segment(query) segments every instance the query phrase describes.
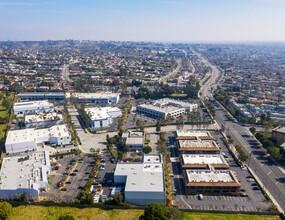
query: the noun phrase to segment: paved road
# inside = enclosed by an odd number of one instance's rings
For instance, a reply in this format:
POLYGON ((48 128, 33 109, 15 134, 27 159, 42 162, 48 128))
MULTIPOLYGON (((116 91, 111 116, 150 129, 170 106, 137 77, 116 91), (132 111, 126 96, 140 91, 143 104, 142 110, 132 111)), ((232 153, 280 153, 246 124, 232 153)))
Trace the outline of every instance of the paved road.
POLYGON ((70 64, 65 64, 62 69, 62 76, 63 82, 72 82, 72 81, 69 76, 70 75, 69 68, 70 64))
MULTIPOLYGON (((270 157, 267 157, 265 150, 261 147, 259 142, 251 135, 247 128, 243 127, 236 123, 236 121, 222 106, 215 102, 215 118, 217 123, 220 127, 224 126, 226 134, 230 134, 233 139, 235 144, 241 145, 245 152, 249 155, 249 159, 248 166, 252 169, 263 184, 273 197, 283 211, 284 213, 285 207, 285 184, 284 169, 275 164, 270 157)), ((202 99, 206 98, 212 98, 212 92, 215 88, 222 78, 222 72, 215 66, 208 62, 208 66, 212 69, 212 76, 210 80, 202 86, 200 91, 202 94, 200 98, 202 99)), ((206 59, 199 55, 201 59, 205 62, 206 59)))
POLYGON ((210 75, 210 77, 201 87, 199 94, 201 93, 200 97, 202 101, 203 100, 206 98, 212 98, 212 94, 211 91, 213 91, 216 89, 219 82, 222 78, 223 74, 217 67, 213 65, 204 57, 200 54, 196 52, 196 54, 203 63, 211 69, 210 73, 206 75, 205 79, 209 77, 210 75))
POLYGON ((172 71, 166 75, 160 78, 159 81, 159 82, 166 83, 166 82, 169 77, 178 73, 182 66, 182 62, 181 59, 177 59, 176 62, 177 60, 177 67, 172 71))
POLYGON ((241 126, 235 122, 227 111, 220 105, 217 103, 215 104, 216 110, 216 114, 215 118, 217 122, 220 126, 224 125, 226 134, 229 134, 233 139, 235 144, 242 146, 244 150, 249 156, 249 160, 248 165, 255 173, 280 206, 284 212, 285 209, 285 185, 284 187, 285 180, 284 169, 276 164, 274 162, 271 158, 267 156, 265 149, 261 147, 259 142, 251 135, 247 128, 241 126))

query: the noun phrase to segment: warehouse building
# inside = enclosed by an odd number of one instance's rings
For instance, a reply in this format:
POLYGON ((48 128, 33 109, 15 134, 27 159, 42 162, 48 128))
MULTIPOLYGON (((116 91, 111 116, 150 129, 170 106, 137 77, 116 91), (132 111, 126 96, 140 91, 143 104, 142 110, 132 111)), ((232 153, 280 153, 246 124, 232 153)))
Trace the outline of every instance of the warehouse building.
POLYGON ((9 131, 6 140, 5 145, 6 153, 15 153, 35 150, 38 145, 46 144, 57 145, 66 145, 71 143, 71 137, 69 133, 66 125, 57 125, 49 128, 41 129, 30 128, 26 129, 16 130, 9 131))
POLYGON ((66 98, 70 100, 72 98, 73 98, 79 103, 92 103, 102 105, 102 106, 110 104, 116 104, 119 102, 120 94, 118 93, 104 92, 100 92, 102 93, 66 93, 66 98))
POLYGON ((28 92, 26 93, 22 93, 18 94, 19 100, 22 101, 26 101, 43 100, 55 100, 59 101, 60 100, 64 100, 65 98, 65 94, 62 92, 28 92))
POLYGON ((138 106, 137 105, 136 111, 140 114, 142 114, 152 118, 159 119, 160 118, 165 119, 169 117, 175 118, 178 117, 183 114, 187 111, 192 111, 198 107, 198 106, 199 105, 190 103, 169 99, 161 99, 153 102, 149 104, 142 104, 138 106))
POLYGON ((23 155, 7 157, 3 158, 0 174, 0 199, 6 200, 9 199, 18 199, 21 194, 25 193, 30 200, 38 200, 40 195, 40 191, 43 190, 48 191, 48 175, 50 174, 51 170, 49 154, 46 150, 41 152, 35 152, 23 155))
POLYGON ((185 185, 186 191, 187 194, 200 193, 220 193, 231 193, 238 192, 241 186, 234 172, 229 170, 215 170, 215 169, 211 167, 207 170, 187 169, 183 171, 185 185))
POLYGON ((141 206, 145 206, 151 203, 155 203, 165 205, 166 203, 166 198, 164 178, 163 169, 163 164, 162 155, 143 155, 143 162, 139 163, 119 163, 117 164, 114 176, 114 182, 117 184, 125 184, 125 188, 124 192, 125 196, 125 201, 128 203, 141 206))
POLYGON ((96 129, 109 127, 113 122, 113 118, 117 118, 122 116, 122 110, 118 108, 114 107, 104 107, 98 108, 94 107, 92 108, 85 108, 85 111, 88 116, 89 116, 90 120, 90 125, 89 125, 91 130, 96 130, 96 129))
POLYGON ((219 154, 182 154, 181 153, 180 158, 182 169, 209 169, 210 165, 211 166, 215 169, 229 169, 230 166, 229 165, 223 155, 219 154))
POLYGON ((279 126, 273 129, 272 130, 272 138, 276 143, 279 146, 283 144, 284 142, 285 144, 285 127, 281 126, 279 126))
POLYGON ((25 102, 21 102, 15 103, 13 109, 15 114, 37 114, 45 112, 45 113, 54 112, 54 105, 48 101, 46 100, 42 100, 44 101, 37 101, 25 102))

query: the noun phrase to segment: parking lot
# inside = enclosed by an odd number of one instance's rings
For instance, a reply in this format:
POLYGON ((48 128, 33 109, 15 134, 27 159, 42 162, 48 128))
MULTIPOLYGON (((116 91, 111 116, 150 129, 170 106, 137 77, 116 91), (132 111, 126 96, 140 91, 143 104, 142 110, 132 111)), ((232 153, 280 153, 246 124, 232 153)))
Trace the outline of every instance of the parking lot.
POLYGON ((174 191, 174 204, 183 209, 206 210, 233 211, 254 212, 262 211, 266 211, 273 206, 265 197, 255 181, 251 175, 246 169, 242 170, 241 168, 232 157, 230 153, 222 140, 222 135, 218 132, 213 132, 212 135, 219 145, 222 153, 226 159, 230 166, 230 169, 236 173, 238 179, 241 184, 241 191, 245 196, 240 196, 208 195, 210 196, 204 195, 202 200, 198 199, 198 195, 193 195, 189 196, 185 194, 184 184, 181 167, 180 163, 178 159, 178 151, 174 144, 175 140, 172 133, 167 134, 171 137, 169 146, 172 165, 172 172, 174 176, 172 179, 172 183, 174 191))
POLYGON ((57 159, 53 159, 52 165, 53 170, 50 176, 50 187, 49 191, 42 194, 47 200, 52 200, 56 202, 74 202, 85 185, 88 180, 89 175, 95 162, 94 157, 85 153, 83 156, 67 155, 57 159), (62 181, 66 180, 64 185, 59 188, 59 182, 64 182, 62 181))

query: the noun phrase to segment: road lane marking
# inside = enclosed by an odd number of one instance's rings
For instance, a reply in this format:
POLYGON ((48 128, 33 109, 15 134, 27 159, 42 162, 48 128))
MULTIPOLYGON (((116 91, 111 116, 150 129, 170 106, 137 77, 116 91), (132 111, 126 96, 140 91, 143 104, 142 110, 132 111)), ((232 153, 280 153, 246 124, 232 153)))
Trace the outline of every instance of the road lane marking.
POLYGON ((269 171, 267 175, 268 175, 273 171, 269 171))

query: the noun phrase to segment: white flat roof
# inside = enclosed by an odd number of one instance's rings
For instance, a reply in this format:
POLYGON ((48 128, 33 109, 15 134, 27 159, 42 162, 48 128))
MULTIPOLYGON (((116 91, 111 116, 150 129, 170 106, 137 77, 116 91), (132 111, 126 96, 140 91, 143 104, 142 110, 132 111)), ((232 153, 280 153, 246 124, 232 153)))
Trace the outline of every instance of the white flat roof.
POLYGON ((47 113, 37 114, 29 115, 25 115, 25 121, 26 123, 39 122, 55 120, 63 120, 63 115, 55 112, 51 113, 47 113))
MULTIPOLYGON (((137 163, 118 163, 115 172, 114 176, 127 176, 125 191, 146 192, 165 192, 164 181, 163 168, 163 164, 156 161, 156 155, 151 155, 143 158, 147 160, 147 162, 137 163), (149 161, 146 159, 151 159, 151 161, 149 161), (155 159, 154 162, 152 159, 155 159)), ((161 155, 157 155, 157 156, 161 158, 161 155)))
POLYGON ((183 160, 184 164, 224 164, 225 162, 225 161, 222 155, 218 154, 183 154, 181 155, 183 160))
POLYGON ((217 144, 213 141, 201 141, 193 140, 195 141, 191 140, 178 140, 180 148, 194 148, 192 149, 199 148, 205 148, 209 149, 210 148, 214 148, 212 149, 218 148, 217 144))
POLYGON ((219 182, 223 183, 228 182, 236 182, 231 173, 231 171, 227 170, 219 170, 215 171, 211 170, 195 170, 187 169, 186 172, 188 180, 188 182, 198 182, 215 183, 219 182))
POLYGON ((47 181, 46 171, 50 171, 50 167, 49 154, 46 150, 42 152, 35 152, 23 155, 14 156, 10 157, 5 157, 3 160, 0 173, 0 189, 7 189, 28 188, 33 188, 38 189, 41 181, 47 181))
POLYGON ((39 101, 34 101, 24 102, 20 102, 14 103, 14 109, 18 109, 33 108, 31 107, 35 108, 40 107, 51 106, 53 107, 54 105, 47 100, 41 100, 39 101))
POLYGON ((39 129, 31 128, 27 129, 13 130, 9 131, 6 139, 6 143, 4 144, 12 144, 25 142, 29 141, 33 141, 36 142, 36 140, 41 138, 44 137, 50 136, 55 137, 64 137, 69 136, 69 134, 68 129, 66 125, 56 125, 49 128, 39 129))
POLYGON ((118 97, 121 94, 119 93, 103 92, 101 93, 75 93, 69 94, 71 93, 66 93, 66 97, 70 97, 71 96, 79 98, 90 99, 105 99, 118 97))
POLYGON ((176 133, 177 137, 198 137, 196 138, 203 137, 207 137, 207 136, 211 138, 212 136, 208 131, 194 130, 177 130, 176 133))
POLYGON ((85 108, 85 111, 89 116, 91 120, 94 120, 107 119, 111 117, 109 113, 113 112, 122 111, 118 108, 114 107, 102 107, 98 108, 96 107, 93 107, 89 108, 85 108))
POLYGON ((152 104, 142 104, 137 107, 140 107, 152 110, 158 112, 168 114, 166 113, 171 113, 175 111, 181 110, 185 110, 185 108, 178 107, 172 106, 166 106, 162 107, 160 106, 156 106, 152 104))

